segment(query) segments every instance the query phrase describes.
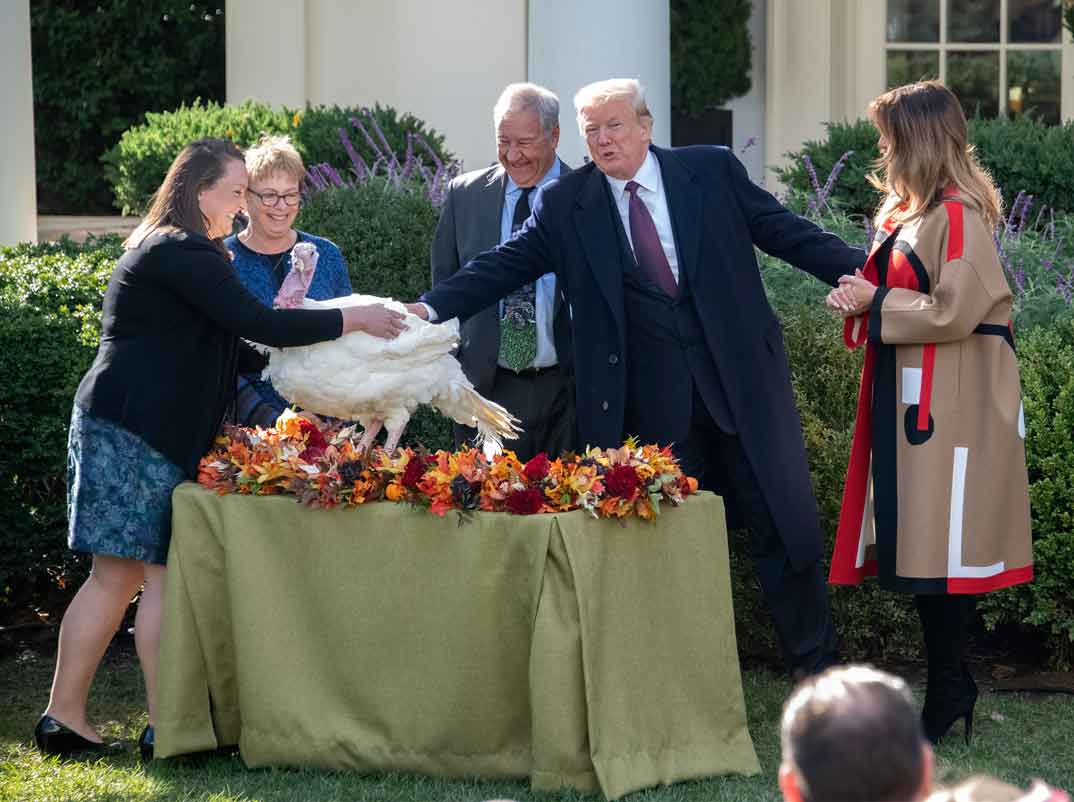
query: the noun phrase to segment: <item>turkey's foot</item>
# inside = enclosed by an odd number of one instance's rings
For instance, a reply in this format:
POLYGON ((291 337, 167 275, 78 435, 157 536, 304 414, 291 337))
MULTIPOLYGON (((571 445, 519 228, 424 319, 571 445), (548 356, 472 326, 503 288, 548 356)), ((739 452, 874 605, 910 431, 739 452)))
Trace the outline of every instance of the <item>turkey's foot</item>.
POLYGON ((358 451, 363 454, 367 453, 371 450, 377 435, 383 427, 383 421, 377 420, 373 420, 366 426, 358 445, 358 451))

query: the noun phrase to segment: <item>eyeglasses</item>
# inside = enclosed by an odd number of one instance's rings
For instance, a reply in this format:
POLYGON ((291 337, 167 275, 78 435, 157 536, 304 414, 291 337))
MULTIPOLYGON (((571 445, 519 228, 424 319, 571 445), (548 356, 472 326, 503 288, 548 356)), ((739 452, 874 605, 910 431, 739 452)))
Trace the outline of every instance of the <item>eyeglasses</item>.
POLYGON ((248 188, 247 191, 258 198, 263 206, 276 208, 281 198, 286 206, 291 207, 298 206, 301 200, 301 194, 297 192, 281 194, 271 190, 262 193, 248 188))

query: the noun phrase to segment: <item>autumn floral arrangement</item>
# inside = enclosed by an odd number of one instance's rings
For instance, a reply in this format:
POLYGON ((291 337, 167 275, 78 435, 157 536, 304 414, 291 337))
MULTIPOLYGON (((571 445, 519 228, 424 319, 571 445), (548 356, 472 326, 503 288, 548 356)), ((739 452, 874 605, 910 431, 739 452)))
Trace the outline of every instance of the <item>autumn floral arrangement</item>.
POLYGON ((392 455, 378 448, 364 454, 358 447, 360 433, 352 426, 330 426, 323 429, 287 410, 271 429, 228 427, 199 465, 198 483, 220 494, 293 495, 301 502, 318 508, 351 507, 382 500, 420 505, 441 516, 450 511, 499 511, 525 515, 582 509, 596 517, 654 519, 663 501, 675 505, 697 491, 697 481, 683 474, 669 447, 640 446, 630 439, 619 449, 592 449, 580 454, 566 454, 552 461, 543 453, 522 464, 510 450, 489 459, 480 451, 468 447, 457 452, 399 449, 392 455))

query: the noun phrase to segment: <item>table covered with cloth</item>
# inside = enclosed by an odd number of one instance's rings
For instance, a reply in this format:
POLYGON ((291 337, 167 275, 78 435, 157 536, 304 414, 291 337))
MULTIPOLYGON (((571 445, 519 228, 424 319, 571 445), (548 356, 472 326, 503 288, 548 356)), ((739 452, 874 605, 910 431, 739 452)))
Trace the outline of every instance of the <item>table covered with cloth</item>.
POLYGON ((747 725, 737 654, 722 500, 702 492, 675 509, 664 505, 655 522, 596 520, 580 511, 526 516, 479 512, 462 521, 455 511, 443 518, 403 504, 379 503, 356 509, 311 509, 288 497, 221 496, 186 482, 173 495, 173 535, 169 554, 157 705, 155 755, 160 758, 237 744, 247 766, 311 766, 362 771, 400 771, 442 776, 529 777, 533 789, 600 789, 610 800, 642 787, 725 773, 755 774, 760 770, 747 725))

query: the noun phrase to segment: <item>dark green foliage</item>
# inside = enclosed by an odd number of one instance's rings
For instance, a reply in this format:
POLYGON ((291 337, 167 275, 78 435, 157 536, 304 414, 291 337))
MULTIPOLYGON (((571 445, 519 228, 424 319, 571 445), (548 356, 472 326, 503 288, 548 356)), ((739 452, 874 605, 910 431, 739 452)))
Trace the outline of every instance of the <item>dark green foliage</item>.
POLYGON ((38 210, 44 213, 109 213, 113 205, 99 160, 129 126, 142 122, 144 112, 172 108, 195 97, 222 99, 224 95, 224 2, 175 3, 168 0, 114 0, 97 4, 70 0, 32 0, 31 26, 38 210))
POLYGON ((970 141, 975 145, 978 158, 1003 193, 1006 207, 1010 205, 1019 192, 1032 193, 1038 207, 1043 204, 1059 212, 1074 213, 1074 123, 1049 126, 1028 117, 1022 117, 1013 121, 999 119, 987 120, 974 119, 970 121, 970 141))
MULTIPOLYGON (((969 136, 980 162, 990 173, 1004 195, 1005 205, 1009 207, 1019 192, 1032 193, 1036 210, 1045 205, 1059 212, 1074 213, 1074 122, 1050 127, 1027 116, 1013 121, 1002 119, 972 119, 969 123, 969 136)), ((790 164, 775 171, 780 180, 804 209, 803 197, 815 191, 804 156, 808 156, 814 167, 819 182, 822 186, 836 163, 847 151, 852 151, 829 199, 832 206, 852 215, 872 217, 880 199, 879 195, 865 179, 879 155, 876 130, 868 120, 862 119, 852 123, 844 122, 826 123, 827 135, 824 140, 805 142, 801 150, 787 154, 790 164)))
MULTIPOLYGON (((431 279, 429 260, 430 245, 439 213, 417 185, 396 186, 385 179, 374 178, 353 187, 337 188, 313 193, 303 207, 296 224, 301 229, 330 239, 340 248, 348 265, 355 293, 393 298, 405 302, 413 301, 429 288, 431 279)), ((404 435, 404 443, 422 444, 431 449, 453 447, 450 421, 423 406, 412 419, 404 435)))
POLYGON ((121 247, 117 237, 107 237, 81 247, 68 243, 10 248, 0 251, 0 556, 0 605, 23 606, 31 602, 47 606, 50 597, 72 572, 79 573, 78 562, 66 548, 66 434, 75 389, 93 359, 99 337, 102 294, 121 247))
POLYGON ((720 106, 731 99, 746 94, 750 89, 751 45, 749 27, 751 4, 748 0, 672 0, 670 7, 671 47, 671 105, 674 110, 687 114, 697 114, 708 108, 720 106))
POLYGON ((979 605, 990 625, 1009 623, 1027 625, 1040 632, 1057 667, 1068 668, 1074 663, 1074 592, 1071 588, 1071 578, 1074 574, 1074 407, 1074 326, 1069 321, 1059 326, 1033 329, 1018 336, 1018 351, 1023 391, 1034 542, 1035 576, 1033 583, 983 597, 979 605))
MULTIPOLYGON (((117 205, 130 214, 142 213, 176 155, 189 142, 202 137, 229 138, 242 148, 256 144, 263 134, 289 134, 307 166, 327 162, 345 172, 352 164, 339 135, 339 128, 345 128, 356 152, 372 167, 375 157, 374 150, 351 123, 351 119, 360 119, 379 146, 379 137, 361 108, 312 107, 300 112, 251 101, 238 105, 224 105, 195 101, 171 111, 146 115, 145 123, 126 130, 118 143, 105 157, 108 179, 114 190, 117 205)), ((450 160, 450 154, 444 149, 443 137, 410 114, 399 116, 394 108, 377 105, 370 111, 400 162, 405 160, 408 133, 419 134, 442 160, 450 160)), ((415 153, 422 154, 424 149, 415 144, 415 153)), ((424 162, 431 166, 432 157, 425 155, 424 162)))
POLYGON ((293 115, 285 110, 274 110, 268 105, 251 101, 235 106, 223 106, 215 102, 202 103, 198 98, 189 105, 182 105, 173 111, 146 114, 144 123, 132 127, 125 131, 116 146, 104 156, 107 178, 115 193, 116 205, 122 208, 124 214, 142 214, 148 206, 151 197, 161 183, 171 163, 185 145, 199 138, 210 137, 229 138, 242 148, 256 143, 262 134, 286 134, 292 127, 293 115))

